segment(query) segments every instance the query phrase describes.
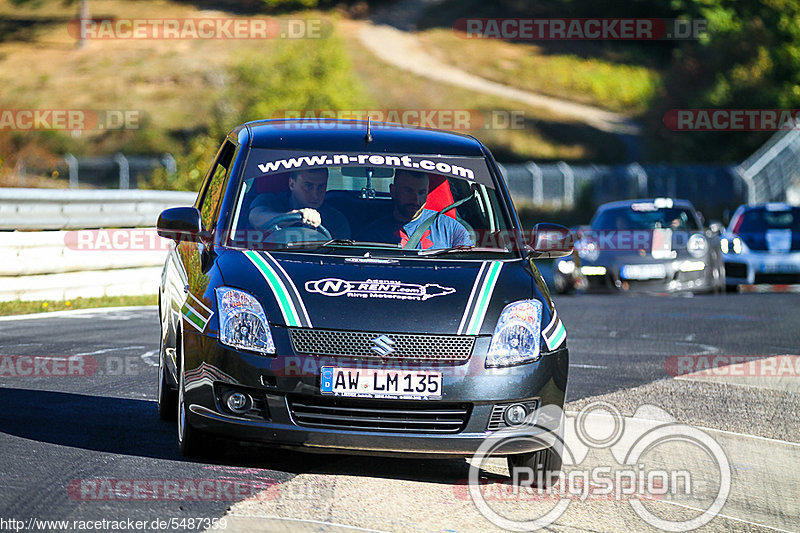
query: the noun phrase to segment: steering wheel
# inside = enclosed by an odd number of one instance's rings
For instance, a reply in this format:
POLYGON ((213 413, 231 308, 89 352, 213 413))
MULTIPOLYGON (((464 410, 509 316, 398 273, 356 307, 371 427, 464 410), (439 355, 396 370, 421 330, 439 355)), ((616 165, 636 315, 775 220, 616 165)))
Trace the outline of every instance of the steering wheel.
POLYGON ((297 226, 301 225, 314 230, 321 234, 326 240, 330 240, 332 238, 330 232, 321 224, 315 227, 303 224, 303 214, 299 212, 295 213, 287 213, 279 215, 271 219, 262 225, 263 229, 269 233, 274 233, 292 226, 297 226))

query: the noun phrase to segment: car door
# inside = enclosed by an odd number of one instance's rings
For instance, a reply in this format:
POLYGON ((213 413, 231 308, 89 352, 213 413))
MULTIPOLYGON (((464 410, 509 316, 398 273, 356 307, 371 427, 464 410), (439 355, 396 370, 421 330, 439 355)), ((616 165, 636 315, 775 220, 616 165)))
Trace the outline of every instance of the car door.
MULTIPOLYGON (((214 296, 206 294, 210 279, 208 273, 213 253, 210 248, 221 201, 226 187, 236 147, 230 140, 226 140, 221 147, 205 179, 194 205, 200 213, 204 237, 194 242, 186 241, 179 241, 168 255, 163 282, 165 296, 169 295, 169 304, 165 307, 170 310, 171 320, 171 333, 180 331, 180 320, 187 317, 185 326, 195 331, 204 331, 213 306, 210 299, 214 296)), ((173 365, 177 367, 173 352, 173 365)))

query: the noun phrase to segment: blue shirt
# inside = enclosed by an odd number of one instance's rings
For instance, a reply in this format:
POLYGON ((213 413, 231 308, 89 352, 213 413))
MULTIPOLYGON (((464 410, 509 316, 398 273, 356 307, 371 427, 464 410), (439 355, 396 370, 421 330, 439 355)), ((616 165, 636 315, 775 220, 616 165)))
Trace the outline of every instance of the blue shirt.
MULTIPOLYGON (((393 216, 388 216, 377 219, 371 224, 357 233, 356 240, 363 241, 397 243, 404 245, 420 225, 438 213, 424 208, 419 217, 405 224, 396 220, 393 216)), ((474 245, 470 234, 462 224, 447 215, 442 214, 436 220, 425 232, 416 248, 421 249, 438 249, 474 245)))

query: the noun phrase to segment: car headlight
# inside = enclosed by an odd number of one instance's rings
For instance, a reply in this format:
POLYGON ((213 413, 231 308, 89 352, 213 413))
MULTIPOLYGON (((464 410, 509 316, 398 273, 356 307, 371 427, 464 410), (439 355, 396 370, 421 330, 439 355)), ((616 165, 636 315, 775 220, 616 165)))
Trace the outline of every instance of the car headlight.
POLYGON ((575 265, 573 261, 569 260, 565 260, 557 262, 557 267, 558 271, 565 275, 569 275, 573 273, 575 269, 575 265))
POLYGON ((697 233, 692 235, 689 239, 687 243, 687 250, 692 256, 697 258, 702 257, 706 254, 708 246, 707 242, 705 238, 702 234, 697 233))
POLYGON ((580 245, 577 249, 580 258, 590 262, 596 261, 599 257, 600 253, 600 249, 598 243, 594 241, 581 241, 580 245))
POLYGON ((490 346, 486 362, 486 367, 500 367, 535 361, 541 357, 540 348, 542 305, 538 300, 524 300, 510 304, 504 308, 497 323, 490 346))
POLYGON ((231 288, 221 287, 216 289, 217 302, 219 313, 219 339, 221 343, 239 349, 250 350, 266 354, 274 354, 276 350, 270 331, 268 321, 261 305, 256 298, 245 292, 231 288))
POLYGON ((729 252, 730 247, 728 239, 724 238, 723 238, 721 239, 720 240, 720 247, 723 254, 728 254, 729 252))
POLYGON ((744 247, 741 239, 737 237, 735 237, 732 241, 732 250, 734 254, 741 254, 743 251, 744 247))

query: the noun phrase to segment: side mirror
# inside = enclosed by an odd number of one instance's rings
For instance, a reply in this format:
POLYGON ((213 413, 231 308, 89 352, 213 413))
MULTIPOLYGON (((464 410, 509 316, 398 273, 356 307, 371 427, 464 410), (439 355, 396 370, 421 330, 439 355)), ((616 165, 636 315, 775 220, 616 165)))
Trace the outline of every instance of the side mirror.
POLYGON ((724 232, 725 228, 725 227, 721 222, 717 221, 711 221, 709 225, 709 229, 712 234, 715 235, 720 235, 724 232))
POLYGON ((176 207, 163 210, 159 216, 157 224, 157 232, 159 236, 172 239, 176 241, 188 241, 197 242, 202 235, 202 225, 200 213, 195 207, 176 207))
POLYGON ((572 253, 574 246, 574 237, 568 228, 556 224, 544 223, 540 223, 535 225, 532 231, 531 245, 532 249, 531 256, 534 258, 557 258, 566 256, 572 253))

